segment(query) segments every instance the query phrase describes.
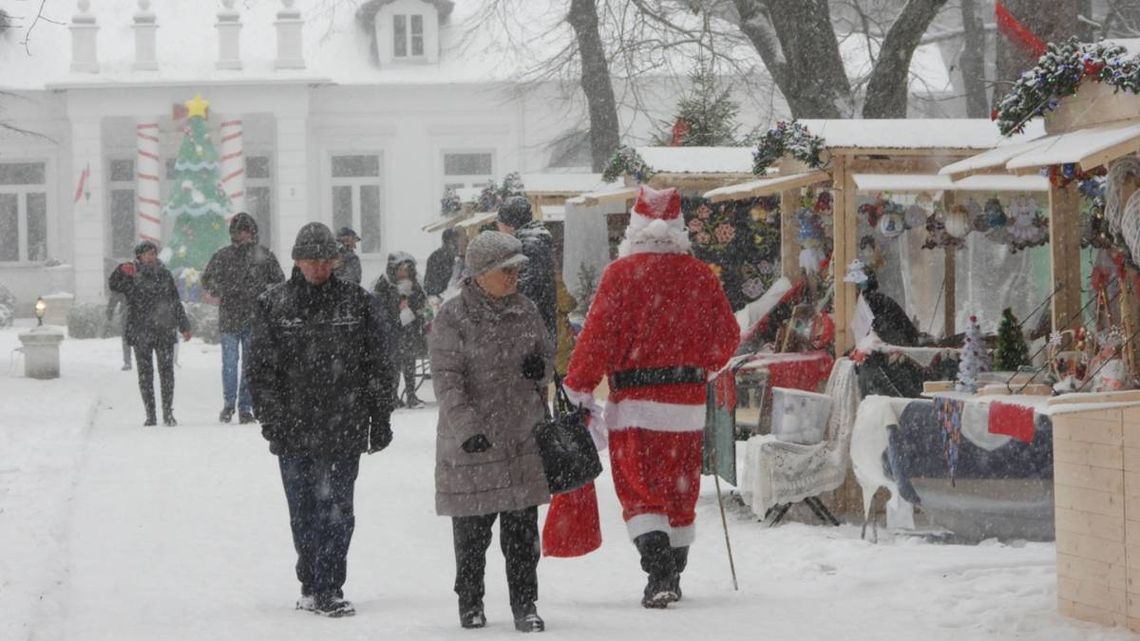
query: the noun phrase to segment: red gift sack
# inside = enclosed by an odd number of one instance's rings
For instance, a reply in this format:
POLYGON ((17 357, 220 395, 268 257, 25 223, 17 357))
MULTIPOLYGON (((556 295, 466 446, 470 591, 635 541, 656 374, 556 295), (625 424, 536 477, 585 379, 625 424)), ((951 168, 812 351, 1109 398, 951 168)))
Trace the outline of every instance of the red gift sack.
POLYGON ((601 543, 600 521, 595 487, 592 481, 577 489, 554 495, 548 510, 542 533, 542 548, 544 556, 555 557, 571 557, 582 556, 600 547, 601 543))

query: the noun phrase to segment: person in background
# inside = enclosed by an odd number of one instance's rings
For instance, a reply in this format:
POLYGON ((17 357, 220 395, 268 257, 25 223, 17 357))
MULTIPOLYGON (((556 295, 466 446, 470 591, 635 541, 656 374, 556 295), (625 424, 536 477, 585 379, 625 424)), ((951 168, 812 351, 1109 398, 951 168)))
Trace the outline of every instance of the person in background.
POLYGON ((360 285, 362 278, 362 269, 360 259, 355 250, 360 238, 352 228, 347 226, 341 228, 337 234, 337 240, 339 244, 339 262, 334 273, 337 278, 360 285))
POLYGON ((518 293, 519 270, 526 262, 520 241, 507 234, 491 231, 482 233, 470 243, 465 260, 470 276, 464 281, 460 294, 444 303, 429 335, 433 383, 440 406, 436 443, 435 498, 437 514, 451 517, 456 565, 455 590, 457 594, 460 624, 464 628, 483 628, 486 624, 483 599, 486 552, 492 539, 492 525, 499 520, 501 549, 505 557, 510 604, 516 629, 522 632, 543 632, 545 624, 534 606, 538 596, 537 567, 541 553, 536 507, 551 500, 532 429, 545 416, 544 400, 538 389, 549 382, 552 343, 534 303, 518 293))
POLYGON ((555 273, 557 292, 557 324, 555 362, 555 372, 560 377, 564 377, 568 370, 569 363, 575 342, 574 332, 568 317, 577 308, 579 303, 571 294, 566 286, 561 274, 561 270, 556 269, 555 273))
POLYGON ((144 426, 153 426, 157 424, 154 391, 154 361, 157 360, 160 381, 164 424, 168 426, 178 425, 173 413, 174 377, 174 349, 179 331, 187 342, 191 337, 191 328, 172 275, 157 257, 158 249, 156 244, 150 241, 142 241, 135 246, 136 261, 119 265, 109 277, 109 289, 126 297, 127 312, 124 332, 128 342, 134 350, 139 386, 146 414, 144 426))
POLYGON ((513 235, 521 241, 523 253, 529 260, 520 273, 518 291, 534 302, 543 318, 545 325, 552 338, 556 335, 557 296, 556 292, 553 238, 542 222, 533 219, 532 205, 525 197, 517 196, 509 199, 498 209, 496 222, 499 231, 513 235))
POLYGON ((121 310, 120 328, 121 336, 122 355, 123 359, 122 371, 128 371, 132 369, 131 345, 128 342, 126 333, 127 311, 126 297, 121 293, 117 292, 111 292, 106 309, 105 317, 106 323, 104 331, 104 338, 110 333, 110 326, 113 321, 114 315, 116 308, 121 310))
POLYGON ((404 252, 394 252, 389 255, 387 270, 374 284, 373 292, 388 316, 394 323, 394 346, 393 358, 398 372, 403 374, 405 389, 404 399, 400 399, 397 393, 398 379, 392 389, 396 406, 406 405, 409 409, 419 409, 425 405, 415 394, 415 373, 416 359, 426 354, 425 326, 427 314, 427 299, 424 290, 417 281, 415 258, 404 252))
POLYGON ((425 293, 429 296, 440 297, 449 289, 458 285, 462 270, 462 261, 459 255, 459 232, 449 227, 442 232, 442 245, 429 256, 426 265, 423 285, 425 293))
POLYGON ((256 297, 273 285, 285 280, 280 264, 271 250, 257 243, 258 227, 253 217, 243 211, 231 218, 229 227, 231 245, 218 250, 211 258, 202 275, 202 285, 212 295, 220 299, 219 312, 219 326, 222 358, 223 408, 219 416, 219 422, 229 423, 237 405, 240 423, 247 424, 255 421, 249 387, 245 371, 249 358, 251 327, 256 297))
POLYGON ((362 452, 379 452, 393 440, 390 426, 392 371, 388 358, 389 325, 375 299, 363 287, 332 277, 339 250, 330 229, 321 223, 308 223, 300 229, 291 253, 295 264, 291 278, 258 297, 253 320, 249 374, 254 403, 270 452, 278 456, 297 558, 296 574, 302 589, 296 608, 329 617, 352 616, 355 610, 342 591, 347 575, 347 555, 354 528, 354 488, 362 452))

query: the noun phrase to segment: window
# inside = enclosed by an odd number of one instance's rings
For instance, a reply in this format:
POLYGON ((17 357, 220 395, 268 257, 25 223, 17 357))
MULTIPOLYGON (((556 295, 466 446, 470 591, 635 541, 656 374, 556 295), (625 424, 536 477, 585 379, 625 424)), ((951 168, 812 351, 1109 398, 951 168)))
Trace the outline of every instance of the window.
POLYGON ((247 155, 245 159, 245 205, 247 213, 253 216, 258 225, 258 242, 265 246, 272 246, 273 230, 273 191, 272 170, 269 156, 251 156, 247 155))
POLYGON ((445 189, 450 188, 480 187, 492 179, 494 172, 493 152, 444 152, 443 158, 444 177, 443 181, 445 189))
POLYGON ((354 228, 361 237, 361 253, 379 253, 381 249, 381 164, 379 155, 336 155, 331 158, 331 197, 333 230, 346 226, 354 228))
POLYGON ((393 18, 393 53, 396 58, 419 57, 424 56, 424 16, 420 14, 395 14, 393 18))
POLYGON ((118 258, 128 258, 133 256, 133 248, 136 238, 136 197, 135 164, 132 159, 111 159, 109 162, 108 183, 111 256, 118 258))
POLYGON ((47 260, 47 209, 46 164, 41 162, 24 163, 0 163, 0 262, 34 262, 47 260))

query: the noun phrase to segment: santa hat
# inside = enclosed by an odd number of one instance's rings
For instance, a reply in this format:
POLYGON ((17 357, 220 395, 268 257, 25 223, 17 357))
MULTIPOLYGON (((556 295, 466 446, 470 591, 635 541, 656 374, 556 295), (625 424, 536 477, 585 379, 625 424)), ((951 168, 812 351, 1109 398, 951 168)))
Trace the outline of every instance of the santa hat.
POLYGON ((691 246, 680 209, 680 193, 674 188, 659 190, 641 185, 624 238, 619 248, 619 255, 624 256, 636 253, 686 253, 691 246))

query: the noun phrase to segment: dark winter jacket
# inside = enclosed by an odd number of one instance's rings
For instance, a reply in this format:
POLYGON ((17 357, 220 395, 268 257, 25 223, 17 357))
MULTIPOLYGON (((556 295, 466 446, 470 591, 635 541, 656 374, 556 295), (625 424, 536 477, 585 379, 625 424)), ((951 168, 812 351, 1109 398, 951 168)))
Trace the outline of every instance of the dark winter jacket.
POLYGON ((190 324, 179 296, 173 277, 168 269, 160 262, 148 267, 140 261, 119 265, 110 275, 108 283, 109 290, 125 295, 127 313, 124 328, 124 334, 128 343, 133 346, 144 347, 174 344, 177 340, 176 330, 182 332, 190 331, 190 324), (129 273, 132 268, 135 274, 129 273))
POLYGON ((437 429, 435 480, 437 514, 449 516, 474 516, 521 509, 548 502, 549 491, 533 434, 534 425, 544 417, 544 401, 536 386, 544 392, 551 373, 552 342, 533 303, 518 293, 501 299, 491 298, 469 278, 459 295, 444 303, 434 321, 429 339, 434 391, 441 404, 437 429), (546 361, 546 377, 541 381, 527 380, 522 373, 522 362, 533 353, 540 353, 546 361), (467 452, 462 445, 477 435, 483 435, 491 447, 481 452, 467 452))
POLYGON ((345 247, 340 247, 340 264, 335 268, 334 275, 339 279, 359 285, 362 280, 362 268, 359 256, 352 250, 345 247))
POLYGON ((415 260, 411 255, 404 252, 393 252, 389 257, 386 274, 377 279, 373 286, 373 291, 391 323, 394 337, 394 347, 398 356, 406 358, 425 355, 427 350, 425 337, 426 329, 427 300, 424 290, 419 284, 416 277, 415 260), (407 294, 401 294, 396 279, 396 274, 400 264, 409 264, 409 279, 411 283, 411 291, 407 294), (402 313, 401 301, 406 301, 411 314, 402 313))
POLYGON ((375 299, 360 286, 333 278, 318 286, 310 285, 295 267, 291 280, 270 289, 257 299, 252 329, 251 358, 247 372, 255 409, 272 452, 279 455, 309 455, 325 457, 347 457, 376 449, 386 434, 390 438, 389 418, 392 410, 393 369, 388 358, 389 325, 375 299))
MULTIPOLYGON (((269 287, 286 279, 276 257, 269 249, 257 244, 255 235, 253 242, 244 244, 234 243, 217 251, 206 266, 202 276, 202 285, 209 292, 220 299, 219 316, 219 331, 223 333, 237 333, 249 327, 254 311, 255 299, 269 287)), ((248 224, 252 226, 256 235, 256 223, 247 214, 248 224)))
POLYGON ((443 246, 433 252, 429 257, 426 264, 423 289, 428 296, 440 296, 448 287, 451 281, 455 266, 457 255, 448 246, 443 246))
POLYGON ((516 230, 515 235, 522 243, 522 252, 530 260, 522 269, 519 276, 518 291, 535 303, 549 333, 552 337, 556 335, 557 291, 554 274, 555 269, 554 260, 553 238, 541 221, 534 220, 516 230))

